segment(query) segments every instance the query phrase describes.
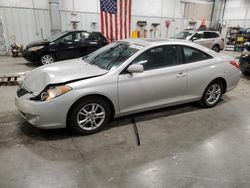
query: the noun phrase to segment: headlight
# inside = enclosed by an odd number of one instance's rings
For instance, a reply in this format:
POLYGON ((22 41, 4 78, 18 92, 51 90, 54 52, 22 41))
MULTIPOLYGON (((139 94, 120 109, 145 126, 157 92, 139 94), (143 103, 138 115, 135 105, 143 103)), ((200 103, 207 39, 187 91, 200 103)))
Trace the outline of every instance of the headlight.
POLYGON ((70 91, 71 89, 72 91, 72 88, 68 86, 64 85, 60 86, 57 86, 51 87, 45 90, 41 93, 40 98, 43 101, 47 101, 59 96, 64 94, 70 91))
POLYGON ((27 50, 29 51, 36 51, 43 48, 45 46, 34 46, 36 47, 32 47, 27 50))

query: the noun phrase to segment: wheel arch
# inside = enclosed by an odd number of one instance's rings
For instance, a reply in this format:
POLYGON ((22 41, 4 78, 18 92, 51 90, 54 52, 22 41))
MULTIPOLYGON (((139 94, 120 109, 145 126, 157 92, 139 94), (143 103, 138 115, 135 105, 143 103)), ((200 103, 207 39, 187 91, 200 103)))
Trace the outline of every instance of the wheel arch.
POLYGON ((208 84, 208 85, 217 80, 219 80, 223 85, 223 94, 226 93, 227 89, 227 84, 226 80, 222 77, 218 77, 214 79, 208 84))
POLYGON ((49 51, 45 51, 43 52, 42 52, 39 59, 41 59, 43 55, 45 55, 49 54, 53 55, 53 56, 56 62, 58 58, 57 59, 57 54, 54 52, 49 51))
POLYGON ((95 97, 103 99, 108 102, 109 105, 111 110, 111 118, 113 118, 115 114, 115 108, 113 103, 107 96, 100 94, 89 94, 84 96, 83 96, 77 99, 70 107, 67 113, 66 120, 66 125, 68 126, 69 115, 74 106, 78 103, 76 102, 80 102, 79 101, 89 97, 95 97))
POLYGON ((216 45, 219 49, 220 52, 221 49, 220 44, 217 43, 213 45, 212 48, 213 49, 216 45))

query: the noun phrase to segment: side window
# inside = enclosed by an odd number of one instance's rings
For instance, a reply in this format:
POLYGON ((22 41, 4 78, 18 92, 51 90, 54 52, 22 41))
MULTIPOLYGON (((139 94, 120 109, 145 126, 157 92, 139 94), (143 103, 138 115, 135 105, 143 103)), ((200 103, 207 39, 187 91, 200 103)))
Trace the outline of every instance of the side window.
POLYGON ((73 38, 72 34, 68 34, 70 35, 67 35, 61 38, 60 41, 66 43, 72 43, 73 42, 73 38))
POLYGON ((209 55, 197 49, 185 46, 181 47, 183 48, 184 59, 186 63, 189 63, 205 60, 213 58, 209 55))
POLYGON ((82 33, 79 32, 75 33, 75 37, 74 41, 80 41, 81 39, 81 34, 82 33))
POLYGON ((211 32, 211 38, 218 38, 219 36, 219 34, 215 32, 211 32))
POLYGON ((204 38, 206 39, 211 38, 210 32, 204 32, 204 38))
POLYGON ((132 63, 135 64, 141 64, 144 66, 144 70, 148 70, 157 68, 171 66, 178 65, 180 61, 179 60, 178 51, 179 53, 179 47, 174 45, 165 45, 167 46, 162 46, 153 48, 148 50, 144 52, 135 59, 132 63))
POLYGON ((100 38, 97 34, 93 33, 91 33, 89 37, 90 40, 100 40, 100 38))
POLYGON ((81 32, 81 38, 82 40, 86 40, 89 39, 90 34, 87 32, 81 32))
POLYGON ((201 32, 197 33, 195 33, 192 38, 201 39, 204 37, 203 33, 201 32))

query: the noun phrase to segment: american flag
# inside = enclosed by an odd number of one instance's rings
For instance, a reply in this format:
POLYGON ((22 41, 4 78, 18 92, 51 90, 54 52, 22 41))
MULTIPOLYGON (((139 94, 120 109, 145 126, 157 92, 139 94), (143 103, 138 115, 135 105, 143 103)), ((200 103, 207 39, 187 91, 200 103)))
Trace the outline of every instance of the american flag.
POLYGON ((108 39, 111 41, 123 39, 128 38, 130 37, 131 29, 131 1, 133 0, 100 0, 101 14, 101 31, 104 35, 108 39))

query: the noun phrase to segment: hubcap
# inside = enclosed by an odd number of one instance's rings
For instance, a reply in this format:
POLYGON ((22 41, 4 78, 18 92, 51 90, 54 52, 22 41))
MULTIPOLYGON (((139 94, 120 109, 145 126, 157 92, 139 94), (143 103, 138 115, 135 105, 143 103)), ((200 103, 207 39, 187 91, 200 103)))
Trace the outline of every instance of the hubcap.
POLYGON ((206 98, 208 104, 212 105, 216 103, 219 99, 221 94, 221 88, 218 84, 214 84, 212 85, 211 85, 207 91, 206 98))
POLYGON ((77 117, 77 122, 80 127, 85 130, 93 130, 99 127, 104 122, 105 118, 105 112, 104 108, 100 105, 96 103, 91 103, 84 106, 84 107, 79 110, 77 117))
POLYGON ((49 55, 44 55, 41 60, 42 64, 49 64, 54 62, 53 57, 49 55))

